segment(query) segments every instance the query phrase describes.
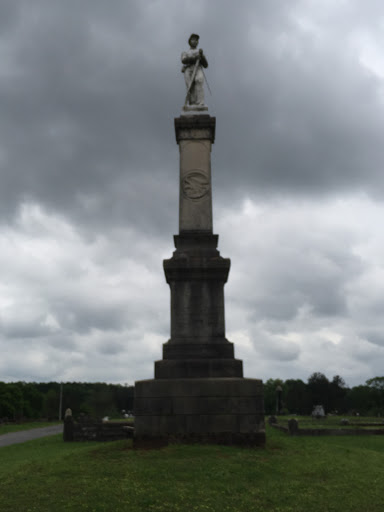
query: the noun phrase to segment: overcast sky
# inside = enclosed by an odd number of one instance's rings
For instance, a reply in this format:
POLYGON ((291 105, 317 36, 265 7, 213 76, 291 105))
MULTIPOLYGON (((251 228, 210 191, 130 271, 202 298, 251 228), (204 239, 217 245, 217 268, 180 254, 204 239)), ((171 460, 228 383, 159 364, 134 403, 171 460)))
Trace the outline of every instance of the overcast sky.
POLYGON ((213 95, 206 96, 210 114, 217 117, 216 138, 212 154, 214 231, 219 234, 220 255, 231 258, 232 266, 225 290, 227 339, 235 343, 236 357, 243 359, 246 378, 307 378, 315 371, 343 377, 349 386, 364 383, 366 379, 383 374, 384 337, 384 3, 380 0, 242 0, 238 2, 219 0, 1 0, 0 13, 0 381, 100 381, 131 384, 136 380, 153 378, 153 362, 162 357, 162 344, 168 340, 170 328, 170 295, 161 263, 173 253, 173 236, 178 230, 178 151, 172 120, 180 115, 185 93, 180 57, 192 32, 198 33, 209 64, 206 74, 213 95))

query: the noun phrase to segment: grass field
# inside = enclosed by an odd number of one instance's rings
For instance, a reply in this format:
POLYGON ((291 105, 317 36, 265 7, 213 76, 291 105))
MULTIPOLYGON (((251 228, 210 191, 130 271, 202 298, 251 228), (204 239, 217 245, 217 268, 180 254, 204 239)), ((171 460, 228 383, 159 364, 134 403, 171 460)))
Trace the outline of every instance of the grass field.
POLYGON ((284 426, 288 426, 289 419, 293 418, 297 419, 300 428, 311 428, 316 429, 325 428, 329 428, 333 429, 338 428, 342 429, 369 428, 374 428, 372 427, 364 427, 363 424, 369 423, 376 424, 377 428, 384 427, 383 419, 375 417, 335 416, 329 416, 325 418, 316 419, 309 416, 294 416, 286 415, 286 416, 277 416, 278 424, 284 426), (341 419, 343 418, 347 419, 350 423, 350 425, 341 425, 341 419), (362 424, 361 428, 358 424, 362 424))
POLYGON ((268 429, 266 449, 247 449, 211 446, 172 446, 160 450, 146 451, 132 450, 130 441, 121 441, 108 444, 84 443, 63 443, 59 435, 22 444, 0 448, 0 512, 15 510, 19 512, 103 511, 114 512, 174 512, 178 511, 219 512, 332 512, 382 512, 384 508, 384 437, 350 437, 304 438, 290 437, 273 429, 268 429))

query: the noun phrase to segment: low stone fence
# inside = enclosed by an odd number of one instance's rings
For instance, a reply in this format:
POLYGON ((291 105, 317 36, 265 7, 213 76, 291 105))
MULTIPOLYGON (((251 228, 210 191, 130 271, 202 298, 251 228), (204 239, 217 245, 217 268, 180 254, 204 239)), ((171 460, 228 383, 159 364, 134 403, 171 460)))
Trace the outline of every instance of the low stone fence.
POLYGON ((111 421, 105 422, 98 420, 91 420, 75 422, 71 416, 65 418, 64 423, 63 438, 65 442, 88 441, 113 441, 130 438, 133 438, 133 434, 134 428, 130 422, 115 422, 111 421))
POLYGON ((349 426, 354 428, 299 428, 299 422, 295 419, 288 420, 288 426, 278 424, 276 417, 270 417, 268 422, 272 427, 282 431, 293 436, 343 436, 352 435, 356 436, 377 435, 384 435, 384 424, 374 423, 359 423, 353 424, 349 423, 349 426), (360 428, 363 427, 377 427, 381 424, 381 428, 360 428))

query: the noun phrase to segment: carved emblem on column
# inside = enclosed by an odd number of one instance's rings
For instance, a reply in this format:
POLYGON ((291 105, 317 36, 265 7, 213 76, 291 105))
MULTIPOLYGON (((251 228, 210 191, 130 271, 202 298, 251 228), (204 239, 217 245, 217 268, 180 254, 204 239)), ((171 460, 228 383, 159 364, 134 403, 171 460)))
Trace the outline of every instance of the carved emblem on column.
POLYGON ((197 169, 193 169, 184 176, 182 180, 182 190, 184 195, 188 198, 193 200, 197 200, 202 198, 208 193, 210 189, 210 185, 208 177, 204 171, 197 169))

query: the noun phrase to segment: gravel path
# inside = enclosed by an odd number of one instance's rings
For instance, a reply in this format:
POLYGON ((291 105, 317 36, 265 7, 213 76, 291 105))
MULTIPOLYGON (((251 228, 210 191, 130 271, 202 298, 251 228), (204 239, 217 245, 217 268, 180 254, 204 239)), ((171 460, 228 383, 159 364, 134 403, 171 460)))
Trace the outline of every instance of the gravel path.
POLYGON ((21 443, 39 438, 58 434, 63 432, 63 425, 56 425, 52 426, 44 427, 22 431, 4 434, 0 436, 0 447, 21 443))

